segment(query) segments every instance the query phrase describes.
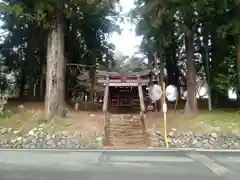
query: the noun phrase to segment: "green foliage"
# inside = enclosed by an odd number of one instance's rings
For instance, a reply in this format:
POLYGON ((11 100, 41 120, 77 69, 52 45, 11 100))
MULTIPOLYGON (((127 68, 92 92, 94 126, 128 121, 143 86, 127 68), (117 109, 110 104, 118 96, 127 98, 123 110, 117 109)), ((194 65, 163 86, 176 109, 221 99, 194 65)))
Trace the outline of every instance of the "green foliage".
POLYGON ((186 43, 185 34, 186 36, 186 29, 190 29, 193 33, 194 39, 194 57, 197 74, 202 77, 206 77, 207 72, 206 71, 207 64, 209 64, 209 70, 210 74, 209 78, 210 85, 214 89, 219 89, 219 91, 227 91, 227 89, 240 87, 237 81, 237 74, 240 70, 236 66, 236 59, 235 38, 240 32, 239 9, 240 1, 236 0, 164 0, 166 1, 158 0, 138 0, 136 3, 137 8, 132 13, 133 18, 138 19, 136 34, 143 36, 143 39, 140 47, 142 52, 146 54, 152 54, 157 53, 162 54, 166 61, 165 67, 168 73, 177 73, 179 68, 181 84, 184 85, 186 81, 186 66, 185 64, 187 56, 184 50, 186 43), (171 65, 174 58, 178 68, 173 68, 171 65), (207 45, 203 45, 203 36, 208 39, 207 45))
POLYGON ((238 16, 239 16, 239 10, 240 6, 239 1, 235 0, 229 0, 231 1, 223 0, 221 1, 223 2, 222 6, 219 6, 218 11, 218 16, 222 17, 221 18, 221 22, 220 20, 218 32, 222 37, 226 37, 228 35, 232 35, 234 36, 240 33, 240 24, 238 16))
MULTIPOLYGON (((79 16, 79 11, 83 13, 82 14, 86 13, 89 15, 100 15, 103 13, 101 12, 106 12, 106 9, 113 9, 113 4, 117 2, 114 0, 104 0, 100 1, 96 0, 73 0, 69 1, 49 0, 38 1, 34 0, 17 0, 13 2, 8 0, 5 0, 6 3, 3 8, 0 9, 6 13, 13 13, 19 18, 24 18, 32 21, 45 28, 49 28, 51 26, 52 22, 56 17, 56 13, 59 12, 63 13, 66 18, 69 18, 79 16)), ((105 16, 107 15, 106 13, 105 16)))
MULTIPOLYGON (((194 59, 198 75, 202 77, 207 73, 205 68, 207 61, 209 64, 211 85, 224 91, 230 87, 237 87, 236 55, 234 37, 240 33, 239 12, 239 0, 142 0, 136 0, 136 7, 131 14, 135 22, 137 22, 136 34, 143 37, 140 49, 149 59, 156 55, 165 60, 165 66, 170 80, 172 75, 181 80, 180 84, 185 90, 186 75, 186 52, 184 48, 186 44, 186 29, 190 29, 193 33, 194 39, 194 59), (204 28, 207 29, 207 37, 210 43, 207 44, 208 54, 209 58, 204 57, 206 48, 203 44, 204 28)), ((48 30, 56 19, 56 13, 61 13, 64 26, 65 37, 65 55, 68 62, 86 64, 93 64, 98 63, 104 65, 109 61, 113 64, 118 64, 114 60, 114 45, 108 42, 106 35, 114 31, 120 32, 120 28, 116 23, 118 13, 115 12, 113 4, 117 2, 113 0, 72 0, 68 1, 46 0, 41 1, 33 0, 18 0, 14 1, 6 0, 4 1, 10 4, 1 3, 1 20, 4 22, 3 29, 9 32, 1 46, 0 52, 4 58, 4 64, 19 75, 19 84, 30 85, 31 77, 36 77, 34 81, 39 82, 44 72, 46 65, 46 50, 48 30)), ((131 59, 145 65, 141 59, 131 59)))
POLYGON ((236 54, 233 47, 231 47, 230 50, 228 57, 226 57, 222 63, 218 65, 218 69, 219 68, 227 69, 227 76, 226 73, 224 71, 217 73, 216 78, 215 76, 216 87, 219 88, 220 91, 224 92, 228 91, 229 87, 232 87, 233 89, 237 89, 238 84, 237 81, 237 72, 235 60, 236 58, 236 54))
POLYGON ((107 66, 107 61, 113 61, 113 56, 115 48, 113 44, 109 43, 106 35, 114 31, 120 32, 120 29, 113 18, 108 18, 108 16, 117 16, 117 14, 114 10, 112 5, 110 4, 116 1, 89 1, 79 0, 65 1, 47 0, 41 1, 31 0, 17 0, 11 3, 8 0, 9 5, 5 5, 1 12, 1 19, 4 23, 2 29, 8 32, 4 40, 0 45, 0 53, 3 57, 4 63, 8 68, 9 71, 13 71, 16 75, 18 88, 20 89, 20 93, 30 97, 33 95, 28 88, 35 84, 37 89, 44 88, 44 82, 45 78, 47 42, 47 37, 49 30, 56 19, 56 11, 60 12, 62 16, 62 21, 64 25, 65 41, 65 50, 66 62, 73 63, 87 64, 91 63, 90 56, 93 60, 93 63, 98 63, 107 66))

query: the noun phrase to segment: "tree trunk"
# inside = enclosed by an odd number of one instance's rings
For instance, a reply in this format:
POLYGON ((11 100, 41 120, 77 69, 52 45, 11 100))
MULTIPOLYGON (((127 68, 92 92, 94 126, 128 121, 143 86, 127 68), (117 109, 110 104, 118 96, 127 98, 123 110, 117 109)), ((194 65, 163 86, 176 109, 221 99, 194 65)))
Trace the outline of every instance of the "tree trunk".
POLYGON ((64 98, 65 90, 64 92, 65 69, 64 46, 64 37, 63 20, 60 12, 58 11, 56 14, 56 19, 54 23, 53 21, 52 27, 48 35, 47 59, 47 69, 46 82, 45 105, 45 115, 46 119, 50 119, 55 116, 61 116, 61 117, 65 116, 65 102, 64 98))
MULTIPOLYGON (((35 50, 34 46, 35 38, 34 39, 35 33, 34 35, 32 31, 28 32, 27 42, 26 57, 26 66, 27 72, 26 70, 27 79, 27 83, 28 87, 27 94, 26 98, 31 101, 34 100, 34 86, 36 79, 35 72, 36 66, 36 59, 34 59, 34 50, 35 50)), ((29 25, 32 30, 36 31, 36 29, 31 26, 33 25, 29 25)))
POLYGON ((154 57, 152 53, 153 52, 148 51, 147 53, 148 63, 148 68, 153 69, 154 67, 154 57))
POLYGON ((26 61, 25 63, 25 59, 22 64, 21 70, 20 81, 20 85, 19 89, 20 87, 19 97, 22 99, 24 99, 25 93, 24 95, 25 91, 26 79, 26 72, 25 67, 26 69, 25 65, 26 61))
POLYGON ((159 78, 158 82, 161 87, 162 87, 164 79, 164 58, 163 53, 164 55, 163 50, 164 52, 163 41, 161 37, 157 40, 157 52, 155 56, 155 63, 157 64, 155 64, 158 69, 159 71, 160 69, 160 73, 158 77, 159 78))
POLYGON ((35 100, 34 93, 34 89, 35 79, 33 74, 34 73, 29 70, 28 76, 28 80, 27 85, 28 83, 27 99, 31 101, 34 100, 35 100))
MULTIPOLYGON (((161 87, 162 91, 163 91, 164 74, 163 71, 164 73, 164 66, 163 59, 160 57, 156 57, 157 61, 159 61, 158 63, 160 71, 160 74, 157 74, 157 82, 160 87, 161 87)), ((157 112, 160 112, 162 109, 162 100, 161 98, 155 102, 155 107, 157 112)))
POLYGON ((176 52, 177 48, 175 35, 173 30, 171 33, 171 41, 172 41, 171 45, 165 48, 166 63, 167 75, 167 84, 175 85, 176 86, 178 90, 178 94, 180 95, 180 73, 179 68, 177 62, 176 52))
MULTIPOLYGON (((95 89, 96 75, 96 69, 95 67, 91 67, 89 70, 90 83, 91 85, 89 92, 89 99, 87 99, 91 102, 94 102, 95 93, 95 89)), ((95 63, 96 65, 96 62, 95 63)))
POLYGON ((180 75, 179 70, 177 65, 176 54, 176 50, 174 46, 174 45, 171 46, 166 48, 166 55, 165 53, 166 58, 166 62, 167 78, 167 84, 175 85, 178 89, 180 89, 179 78, 180 75))
POLYGON ((161 87, 164 88, 162 87, 164 80, 164 58, 162 54, 162 52, 160 56, 160 61, 159 65, 160 67, 160 71, 159 82, 161 87))
POLYGON ((219 89, 215 80, 215 78, 218 73, 222 73, 227 74, 228 72, 225 67, 217 66, 220 64, 224 61, 224 57, 226 57, 228 53, 227 42, 223 39, 217 36, 217 28, 216 27, 212 28, 210 32, 211 34, 211 57, 212 61, 210 62, 211 70, 209 74, 210 77, 209 78, 211 86, 211 101, 214 108, 226 106, 225 105, 228 99, 228 90, 227 87, 224 91, 219 89), (218 50, 221 49, 221 51, 218 50))
POLYGON ((212 105, 211 96, 211 92, 210 75, 209 58, 209 44, 208 46, 209 39, 209 35, 208 37, 209 33, 207 27, 207 26, 205 23, 203 26, 203 47, 204 45, 203 49, 204 49, 202 53, 204 67, 206 83, 207 83, 208 101, 208 107, 209 111, 212 111, 212 105))
POLYGON ((185 112, 186 114, 190 114, 197 113, 198 109, 197 101, 196 96, 196 72, 194 60, 194 53, 193 38, 193 34, 192 30, 187 27, 186 28, 186 33, 185 31, 186 39, 186 43, 187 65, 187 100, 185 106, 185 112))
POLYGON ((235 41, 236 40, 235 44, 236 42, 236 54, 237 58, 236 59, 237 75, 238 85, 237 87, 238 101, 240 101, 240 35, 239 33, 236 37, 235 41))

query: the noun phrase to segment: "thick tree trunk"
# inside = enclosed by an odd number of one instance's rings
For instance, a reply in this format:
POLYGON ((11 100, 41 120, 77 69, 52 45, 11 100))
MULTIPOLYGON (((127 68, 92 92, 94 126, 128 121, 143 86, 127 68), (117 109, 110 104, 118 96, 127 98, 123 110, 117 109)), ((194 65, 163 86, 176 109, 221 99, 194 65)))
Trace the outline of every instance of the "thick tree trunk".
POLYGON ((60 12, 57 12, 57 16, 56 20, 53 24, 52 28, 48 35, 48 39, 47 60, 47 69, 46 82, 45 105, 45 115, 46 119, 50 119, 55 116, 65 116, 65 103, 64 98, 65 90, 64 92, 65 69, 64 46, 64 40, 63 21, 60 12))
POLYGON ((203 49, 204 49, 202 53, 204 67, 206 83, 207 83, 208 99, 208 107, 209 111, 212 111, 212 106, 211 95, 211 91, 210 76, 209 78, 210 74, 209 59, 209 44, 208 46, 209 39, 209 35, 208 37, 209 33, 207 27, 208 26, 204 24, 203 27, 203 49))
POLYGON ((186 28, 186 41, 187 67, 187 100, 185 106, 185 113, 188 114, 197 113, 198 109, 197 101, 196 96, 196 72, 194 60, 194 53, 193 38, 193 34, 192 30, 187 27, 186 28))

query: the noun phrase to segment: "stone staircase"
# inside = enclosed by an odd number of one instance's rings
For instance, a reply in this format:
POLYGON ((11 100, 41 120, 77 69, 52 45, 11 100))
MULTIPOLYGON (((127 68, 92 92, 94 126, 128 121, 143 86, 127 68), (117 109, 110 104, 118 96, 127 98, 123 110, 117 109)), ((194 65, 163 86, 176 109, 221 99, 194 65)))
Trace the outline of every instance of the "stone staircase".
POLYGON ((109 115, 108 118, 107 126, 106 131, 107 132, 105 137, 106 139, 106 147, 147 147, 148 145, 148 138, 145 127, 144 120, 141 120, 140 117, 136 117, 132 115, 109 115))

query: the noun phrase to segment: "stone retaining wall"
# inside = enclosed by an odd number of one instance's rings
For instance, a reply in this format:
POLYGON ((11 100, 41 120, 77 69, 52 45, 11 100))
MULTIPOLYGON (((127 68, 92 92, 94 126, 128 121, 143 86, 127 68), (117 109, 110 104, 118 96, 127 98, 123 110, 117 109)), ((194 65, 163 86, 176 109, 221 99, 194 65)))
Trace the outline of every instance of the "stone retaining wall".
MULTIPOLYGON (((81 132, 66 133, 62 132, 48 132, 40 130, 34 129, 28 132, 17 132, 9 128, 2 128, 0 131, 0 148, 58 148, 81 149, 94 149, 103 147, 102 142, 103 139, 102 136, 98 136, 95 134, 81 134, 81 132)), ((226 133, 218 132, 204 133, 200 132, 196 133, 180 133, 175 131, 168 134, 169 146, 171 148, 193 148, 216 149, 240 149, 240 133, 226 133)), ((155 132, 151 131, 153 132, 148 132, 150 140, 150 146, 157 148, 164 148, 164 137, 155 132)))
MULTIPOLYGON (((199 132, 193 133, 189 132, 189 133, 172 132, 168 134, 168 137, 169 147, 174 148, 194 148, 215 149, 240 149, 240 133, 227 133, 217 132, 205 133, 199 132)), ((156 147, 164 147, 164 136, 159 134, 159 133, 152 132, 150 135, 150 140, 151 146, 156 147)))
POLYGON ((13 130, 10 128, 2 128, 4 129, 0 129, 0 148, 58 148, 81 149, 86 149, 86 148, 90 149, 101 148, 102 146, 102 137, 95 134, 81 134, 81 132, 75 132, 71 133, 65 132, 54 132, 38 131, 38 129, 34 129, 27 132, 23 134, 23 132, 17 132, 13 130))

